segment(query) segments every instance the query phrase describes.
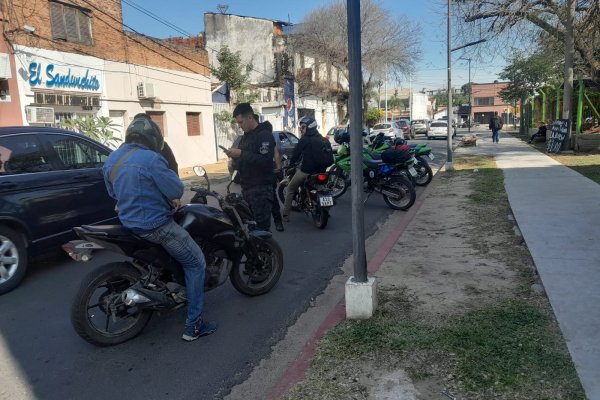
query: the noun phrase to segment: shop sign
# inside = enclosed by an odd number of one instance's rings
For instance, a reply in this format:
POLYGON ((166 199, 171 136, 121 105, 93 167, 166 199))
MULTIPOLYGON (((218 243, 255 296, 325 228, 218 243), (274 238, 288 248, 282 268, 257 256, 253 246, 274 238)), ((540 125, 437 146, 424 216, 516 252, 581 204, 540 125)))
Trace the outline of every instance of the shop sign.
POLYGON ((65 89, 74 89, 96 91, 100 90, 100 82, 96 75, 90 75, 90 70, 86 69, 83 75, 73 73, 69 67, 67 71, 61 70, 55 71, 55 64, 49 64, 44 68, 42 63, 34 62, 29 63, 29 84, 33 87, 44 86, 48 88, 65 89))

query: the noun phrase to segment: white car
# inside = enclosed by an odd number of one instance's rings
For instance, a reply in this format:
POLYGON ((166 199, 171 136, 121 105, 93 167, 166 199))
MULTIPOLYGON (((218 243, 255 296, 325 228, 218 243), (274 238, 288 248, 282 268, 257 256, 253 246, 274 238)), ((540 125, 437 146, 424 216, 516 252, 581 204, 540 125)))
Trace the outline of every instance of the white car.
POLYGON ((447 138, 448 134, 448 125, 447 121, 441 120, 436 120, 430 123, 429 129, 427 133, 427 139, 429 140, 434 139, 439 137, 442 138, 447 138))

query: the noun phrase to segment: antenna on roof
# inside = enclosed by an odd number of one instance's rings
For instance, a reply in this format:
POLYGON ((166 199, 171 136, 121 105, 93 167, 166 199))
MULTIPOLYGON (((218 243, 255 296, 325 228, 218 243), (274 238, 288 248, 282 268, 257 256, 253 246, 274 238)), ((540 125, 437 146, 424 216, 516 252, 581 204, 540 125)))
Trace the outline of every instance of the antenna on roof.
POLYGON ((219 4, 218 3, 217 8, 222 14, 225 14, 227 11, 229 7, 227 4, 219 4))

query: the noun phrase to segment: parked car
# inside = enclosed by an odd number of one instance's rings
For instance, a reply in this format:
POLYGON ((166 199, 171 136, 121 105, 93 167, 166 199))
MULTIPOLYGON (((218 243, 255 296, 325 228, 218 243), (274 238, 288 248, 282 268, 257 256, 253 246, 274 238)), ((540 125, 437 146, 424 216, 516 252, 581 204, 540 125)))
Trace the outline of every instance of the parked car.
POLYGON ((326 136, 330 143, 334 152, 338 151, 340 144, 336 143, 334 138, 336 133, 340 133, 346 131, 347 127, 343 125, 339 125, 332 128, 328 131, 326 136))
POLYGON ((444 120, 436 120, 431 123, 429 129, 427 133, 427 139, 429 140, 434 139, 439 137, 443 138, 447 138, 448 128, 448 122, 444 120))
POLYGON ((24 277, 29 260, 54 249, 75 238, 71 228, 82 225, 119 223, 114 209, 115 201, 108 195, 104 182, 101 169, 111 149, 83 135, 60 129, 28 126, 0 128, 0 215, 0 295, 17 287, 24 277))
POLYGON ((410 121, 406 119, 400 119, 394 123, 397 127, 397 137, 401 137, 400 132, 402 132, 402 135, 405 140, 407 140, 411 138, 410 129, 410 121))
POLYGON ((410 126, 410 135, 414 140, 415 135, 418 134, 423 134, 427 135, 427 133, 429 129, 429 121, 425 120, 412 120, 410 126))
POLYGON ((391 122, 385 122, 387 123, 382 123, 374 125, 370 132, 370 137, 375 136, 380 133, 384 133, 384 136, 393 139, 398 136, 398 132, 400 128, 397 123, 391 122))
MULTIPOLYGON (((292 157, 293 151, 299 140, 297 136, 290 132, 286 131, 275 131, 272 133, 277 133, 279 136, 282 152, 284 154, 290 158, 292 157)), ((243 136, 242 133, 235 138, 233 142, 232 147, 237 148, 243 136)), ((230 174, 233 174, 233 161, 230 157, 228 160, 228 170, 230 174)))

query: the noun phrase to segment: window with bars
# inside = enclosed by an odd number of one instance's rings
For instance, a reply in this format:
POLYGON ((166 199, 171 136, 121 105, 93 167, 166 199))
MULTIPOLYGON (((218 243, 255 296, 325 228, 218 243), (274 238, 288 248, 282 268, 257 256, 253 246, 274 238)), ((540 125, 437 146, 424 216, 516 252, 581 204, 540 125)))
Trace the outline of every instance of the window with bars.
POLYGON ((186 115, 187 128, 187 132, 188 136, 197 136, 201 135, 201 113, 187 112, 186 115))
POLYGON ((474 105, 477 106, 485 106, 494 105, 494 97, 475 97, 474 100, 474 105))
POLYGON ((49 3, 52 34, 53 39, 64 40, 70 42, 81 43, 91 45, 93 44, 92 36, 91 15, 89 11, 57 2, 51 1, 49 3))

